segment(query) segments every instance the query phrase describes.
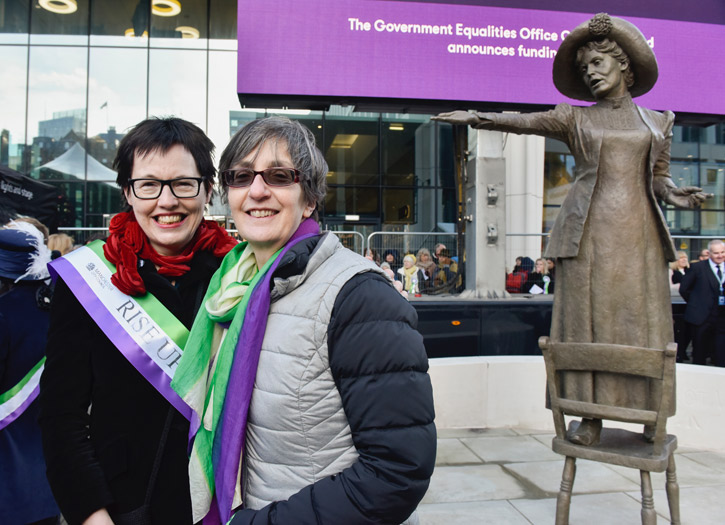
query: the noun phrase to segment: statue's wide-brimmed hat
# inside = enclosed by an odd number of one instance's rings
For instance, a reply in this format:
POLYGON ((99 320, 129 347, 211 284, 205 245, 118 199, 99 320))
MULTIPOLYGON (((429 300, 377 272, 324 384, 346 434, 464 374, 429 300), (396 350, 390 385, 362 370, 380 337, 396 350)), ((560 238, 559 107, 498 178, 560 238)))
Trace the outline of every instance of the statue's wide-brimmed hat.
POLYGON ((566 96, 577 100, 594 101, 594 97, 582 78, 575 63, 577 50, 589 41, 607 39, 617 43, 629 57, 630 67, 634 76, 634 84, 628 89, 632 97, 643 95, 653 87, 658 77, 658 67, 654 53, 637 27, 623 19, 600 13, 588 21, 576 27, 562 42, 555 57, 553 65, 553 80, 557 89, 566 96))

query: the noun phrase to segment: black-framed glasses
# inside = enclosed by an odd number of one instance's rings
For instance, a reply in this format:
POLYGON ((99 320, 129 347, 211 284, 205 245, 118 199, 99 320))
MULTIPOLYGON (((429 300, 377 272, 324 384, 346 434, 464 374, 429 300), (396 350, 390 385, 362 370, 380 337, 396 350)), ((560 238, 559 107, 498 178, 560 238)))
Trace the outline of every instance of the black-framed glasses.
POLYGON ((131 179, 130 182, 133 193, 138 199, 155 199, 159 198, 163 190, 164 186, 169 186, 171 191, 174 196, 181 199, 188 198, 193 198, 198 196, 203 179, 199 177, 186 177, 168 180, 164 180, 145 178, 131 179))
POLYGON ((279 167, 272 167, 260 171, 256 171, 249 168, 244 168, 233 170, 223 170, 221 174, 227 186, 232 187, 246 187, 251 186, 256 176, 261 175, 265 183, 270 186, 281 187, 291 185, 300 181, 300 174, 299 170, 293 168, 279 167))

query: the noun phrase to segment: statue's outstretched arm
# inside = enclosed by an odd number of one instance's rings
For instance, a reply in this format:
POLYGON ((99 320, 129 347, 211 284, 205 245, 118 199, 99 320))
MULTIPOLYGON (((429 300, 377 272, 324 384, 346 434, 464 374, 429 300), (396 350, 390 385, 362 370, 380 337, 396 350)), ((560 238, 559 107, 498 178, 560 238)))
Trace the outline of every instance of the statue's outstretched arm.
POLYGON ((526 113, 486 113, 462 111, 461 110, 443 113, 433 117, 432 120, 444 121, 456 125, 466 125, 479 129, 495 130, 523 134, 539 135, 554 138, 568 143, 569 132, 574 128, 574 121, 572 109, 568 104, 561 104, 553 110, 544 112, 526 113))
POLYGON ((667 131, 666 143, 656 161, 653 170, 653 189, 656 196, 660 199, 669 204, 682 208, 693 208, 698 207, 708 198, 714 195, 704 193, 700 187, 692 186, 678 187, 672 180, 670 172, 670 149, 672 137, 670 121, 667 131))

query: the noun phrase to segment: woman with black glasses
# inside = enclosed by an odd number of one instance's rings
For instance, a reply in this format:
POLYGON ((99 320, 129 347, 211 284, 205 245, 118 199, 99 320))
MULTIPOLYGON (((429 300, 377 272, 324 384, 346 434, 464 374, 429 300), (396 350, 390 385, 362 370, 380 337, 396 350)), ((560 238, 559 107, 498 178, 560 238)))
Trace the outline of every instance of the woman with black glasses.
POLYGON ((236 244, 216 223, 204 220, 204 209, 211 198, 215 170, 212 159, 213 144, 197 126, 177 118, 143 120, 121 140, 114 164, 126 203, 125 210, 113 217, 107 242, 98 241, 54 261, 50 268, 58 277, 52 305, 45 370, 41 379, 40 418, 50 486, 68 524, 192 524, 186 450, 191 411, 169 387, 188 334, 208 284, 225 254, 236 244))
POLYGON ((274 117, 249 123, 233 137, 220 159, 222 189, 240 234, 247 240, 230 251, 212 281, 187 343, 172 386, 195 412, 190 470, 194 519, 214 523, 250 524, 418 523, 415 509, 425 493, 434 467, 436 443, 432 394, 427 361, 414 310, 392 286, 392 281, 371 261, 343 247, 333 233, 320 234, 316 209, 325 197, 327 166, 308 128, 286 118, 274 117))

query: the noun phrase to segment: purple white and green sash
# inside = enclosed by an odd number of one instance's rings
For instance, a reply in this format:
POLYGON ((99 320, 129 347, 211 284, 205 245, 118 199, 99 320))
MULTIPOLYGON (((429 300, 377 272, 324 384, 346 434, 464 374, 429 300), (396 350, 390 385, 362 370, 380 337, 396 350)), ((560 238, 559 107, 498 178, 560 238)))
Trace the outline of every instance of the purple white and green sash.
POLYGON ((270 287, 274 273, 286 254, 294 245, 319 233, 319 226, 313 219, 306 219, 282 248, 280 248, 259 270, 252 248, 245 242, 238 244, 226 256, 211 280, 202 306, 197 314, 173 386, 197 414, 189 429, 193 439, 190 457, 189 470, 193 521, 216 525, 227 523, 234 509, 241 505, 241 463, 245 446, 247 418, 270 307, 270 287))
POLYGON ((39 385, 40 377, 43 371, 46 357, 43 357, 15 386, 0 395, 0 431, 4 428, 17 419, 37 397, 39 392, 39 385))
POLYGON ((169 385, 173 377, 189 333, 185 326, 168 311, 159 300, 148 292, 142 296, 132 297, 118 290, 110 281, 116 267, 104 258, 102 241, 96 241, 51 262, 49 268, 53 277, 60 276, 96 324, 125 357, 165 399, 190 421, 193 416, 191 409, 169 385))

